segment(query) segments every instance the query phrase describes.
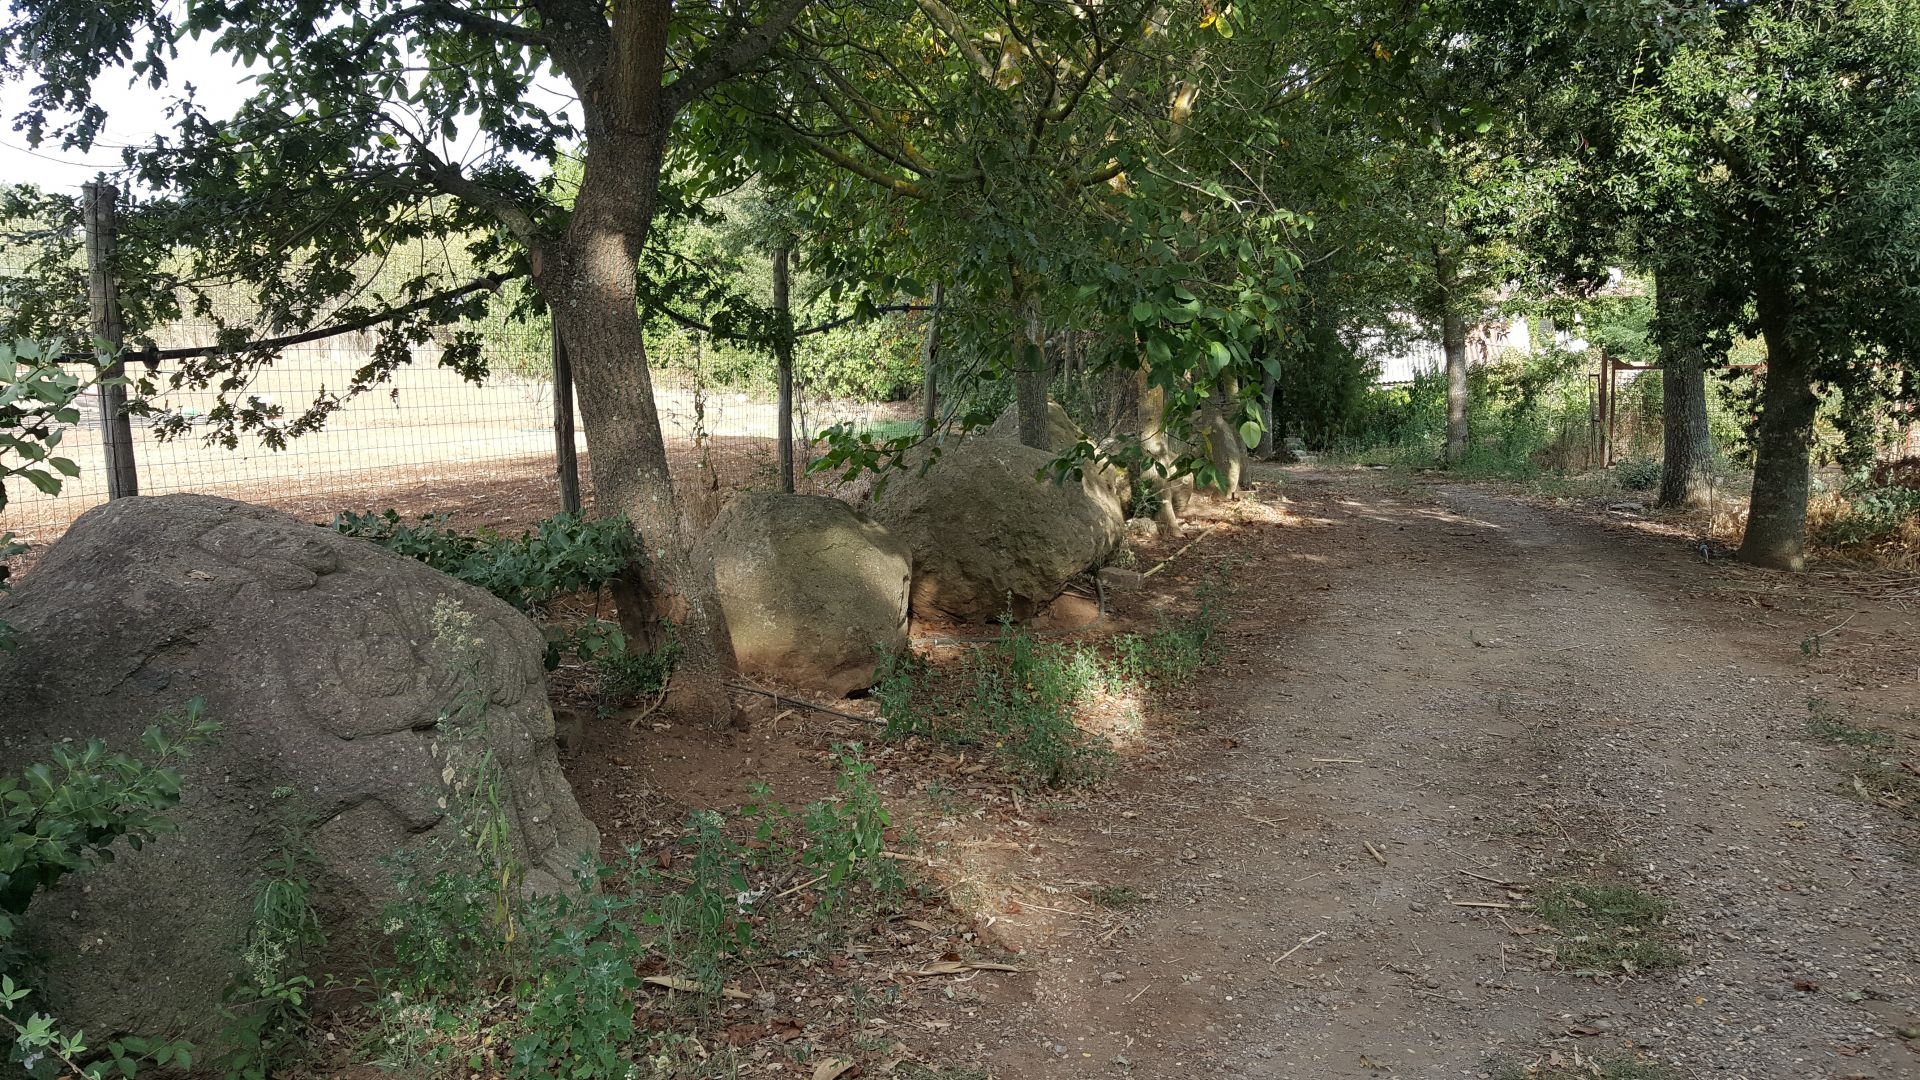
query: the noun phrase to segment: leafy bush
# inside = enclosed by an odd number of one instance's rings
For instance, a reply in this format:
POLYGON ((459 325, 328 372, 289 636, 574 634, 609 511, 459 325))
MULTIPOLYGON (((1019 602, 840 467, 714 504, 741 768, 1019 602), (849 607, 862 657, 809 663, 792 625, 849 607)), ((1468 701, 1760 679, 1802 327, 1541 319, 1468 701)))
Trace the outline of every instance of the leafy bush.
POLYGON ((219 726, 203 719, 201 702, 195 698, 181 713, 147 729, 142 739, 148 760, 109 750, 102 740, 53 747, 48 762, 29 765, 17 776, 0 779, 0 1018, 13 1033, 11 1060, 32 1076, 64 1075, 96 1080, 112 1075, 133 1076, 143 1063, 188 1068, 193 1052, 188 1044, 132 1037, 116 1039, 104 1047, 89 1047, 82 1032, 62 1033, 51 1016, 36 1012, 21 1016, 21 1007, 33 992, 13 979, 23 962, 12 944, 18 921, 36 896, 69 875, 112 861, 114 844, 123 841, 137 850, 150 840, 173 830, 165 813, 179 803, 181 779, 173 764, 185 758, 191 749, 213 737, 219 726))
POLYGON ((1810 518, 1810 539, 1823 546, 1843 548, 1873 545, 1898 535, 1920 519, 1920 489, 1896 485, 1875 485, 1866 475, 1859 475, 1850 482, 1838 500, 1814 506, 1810 518))
MULTIPOLYGON (((23 479, 48 496, 58 494, 65 479, 79 475, 76 463, 55 453, 67 429, 81 418, 75 402, 91 382, 73 374, 51 359, 58 348, 44 348, 32 342, 0 342, 0 511, 4 511, 8 503, 7 482, 15 478, 23 479)), ((10 532, 0 532, 0 593, 9 585, 6 560, 27 550, 10 532)), ((14 649, 12 627, 0 620, 0 652, 14 649)))
POLYGON ((1663 469, 1661 462, 1648 459, 1629 459, 1620 462, 1614 467, 1615 479, 1623 489, 1630 491, 1650 491, 1659 485, 1663 469))
POLYGON ((442 515, 422 515, 417 524, 407 523, 392 509, 361 514, 344 512, 335 517, 332 527, 342 534, 371 541, 402 555, 414 558, 461 580, 487 590, 520 610, 534 612, 560 596, 600 589, 615 579, 640 555, 639 541, 626 518, 590 519, 566 512, 544 520, 514 539, 486 531, 466 535, 447 526, 442 515))

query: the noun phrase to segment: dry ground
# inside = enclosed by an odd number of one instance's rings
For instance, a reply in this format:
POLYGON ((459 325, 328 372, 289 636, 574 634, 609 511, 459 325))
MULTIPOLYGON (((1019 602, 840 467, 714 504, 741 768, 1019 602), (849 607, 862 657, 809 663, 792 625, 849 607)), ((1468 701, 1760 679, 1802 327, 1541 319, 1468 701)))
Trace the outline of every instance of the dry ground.
MULTIPOLYGON (((1765 574, 1714 561, 1637 519, 1535 505, 1476 486, 1407 483, 1367 473, 1268 469, 1247 500, 1203 512, 1220 525, 1155 581, 1166 594, 1123 597, 1117 624, 1137 621, 1222 563, 1233 581, 1223 663, 1175 698, 1141 704, 1148 721, 1106 789, 1048 797, 1017 791, 962 760, 914 745, 877 750, 883 783, 916 824, 917 853, 951 892, 953 910, 849 952, 845 969, 773 1009, 815 1004, 846 1015, 837 1032, 866 1075, 1056 1077, 1435 1078, 1544 1075, 1660 1076, 1765 1080, 1920 1077, 1920 831, 1906 809, 1851 779, 1868 764, 1920 760, 1920 636, 1901 589, 1765 574), (1664 932, 1685 955, 1678 970, 1600 979, 1556 969, 1532 898, 1561 880, 1628 883, 1672 905, 1664 932), (1863 752, 1809 736, 1809 697, 1846 721, 1893 733, 1891 744, 1863 752), (901 974, 944 949, 1007 961, 1021 970, 925 979, 901 974), (886 1008, 852 1009, 878 992, 886 1008)), ((597 727, 572 766, 585 805, 616 842, 643 838, 683 806, 735 804, 748 780, 770 780, 792 802, 819 794, 826 745, 874 733, 861 722, 787 712, 725 746, 662 722, 597 727)), ((750 1046, 736 1060, 737 1075, 808 1076, 814 1066, 750 1046)))

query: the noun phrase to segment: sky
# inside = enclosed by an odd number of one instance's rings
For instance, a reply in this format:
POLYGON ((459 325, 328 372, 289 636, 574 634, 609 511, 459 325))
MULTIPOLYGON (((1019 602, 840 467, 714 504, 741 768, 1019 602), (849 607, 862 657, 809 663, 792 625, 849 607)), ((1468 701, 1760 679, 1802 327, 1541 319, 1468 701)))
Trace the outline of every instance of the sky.
MULTIPOLYGON (((14 130, 14 117, 28 105, 30 84, 20 80, 0 84, 0 184, 34 183, 48 190, 74 191, 101 171, 111 171, 121 164, 120 151, 123 146, 144 144, 158 132, 170 128, 165 109, 179 92, 173 85, 156 92, 144 83, 129 87, 131 73, 123 69, 106 72, 95 86, 97 100, 109 114, 104 131, 92 151, 63 150, 51 143, 29 149, 24 133, 14 130)), ((203 43, 189 38, 179 43, 179 58, 168 65, 173 78, 193 83, 202 107, 213 117, 229 116, 245 96, 244 71, 223 58, 216 58, 203 43)))
MULTIPOLYGON (((231 115, 248 95, 247 70, 211 52, 206 41, 184 38, 178 44, 178 58, 168 62, 172 83, 156 91, 142 82, 130 86, 131 73, 123 69, 106 72, 95 85, 96 100, 108 113, 105 127, 92 151, 63 150, 49 143, 30 149, 23 133, 14 130, 14 119, 30 102, 30 83, 19 80, 0 84, 0 184, 33 183, 47 190, 74 191, 101 171, 111 171, 121 166, 121 149, 148 143, 156 133, 172 129, 165 110, 179 95, 182 81, 193 84, 198 103, 208 116, 217 120, 231 115)), ((544 104, 571 109, 572 96, 566 84, 548 75, 534 82, 534 91, 545 98, 544 104)), ((459 161, 482 146, 474 132, 464 131, 442 152, 459 161)))

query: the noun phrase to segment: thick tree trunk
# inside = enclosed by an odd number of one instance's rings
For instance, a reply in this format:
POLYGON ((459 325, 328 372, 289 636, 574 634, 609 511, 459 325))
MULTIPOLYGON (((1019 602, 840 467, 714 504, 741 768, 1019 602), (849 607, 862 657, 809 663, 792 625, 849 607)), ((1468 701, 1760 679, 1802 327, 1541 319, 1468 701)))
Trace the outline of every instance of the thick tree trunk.
POLYGON ((1710 498, 1713 455, 1707 412, 1705 381, 1707 336, 1701 323, 1702 309, 1697 281, 1678 271, 1659 272, 1656 279, 1657 326, 1663 382, 1663 466, 1657 505, 1664 507, 1705 506, 1710 498))
POLYGON ((1206 432, 1208 456, 1219 476, 1219 491, 1228 498, 1236 498, 1245 485, 1248 457, 1248 450, 1230 413, 1239 398, 1238 379, 1231 375, 1223 375, 1207 390, 1202 406, 1202 419, 1206 432))
POLYGON ((1791 302, 1782 283, 1768 281, 1755 291, 1756 307, 1769 356, 1755 435, 1755 470, 1746 531, 1737 557, 1742 561, 1765 567, 1798 571, 1804 569, 1804 539, 1810 479, 1810 449, 1818 401, 1811 384, 1808 353, 1793 331, 1791 302))
POLYGON ((636 52, 632 64, 611 68, 608 87, 586 95, 588 146, 580 190, 564 237, 533 252, 534 279, 567 346, 577 382, 598 515, 626 514, 640 536, 644 554, 614 591, 621 623, 636 647, 657 649, 666 642, 668 624, 681 651, 666 706, 683 721, 718 728, 733 720, 728 685, 736 664, 710 564, 697 557, 697 531, 673 485, 651 381, 638 302, 637 260, 651 226, 667 132, 656 105, 666 30, 666 9, 660 5, 646 24, 629 28, 636 52))
POLYGON ((1469 447, 1466 330, 1464 319, 1450 303, 1442 321, 1442 337, 1447 383, 1446 393, 1447 423, 1445 461, 1450 466, 1456 466, 1464 462, 1469 447))
POLYGON ((1048 404, 1051 375, 1044 345, 1044 335, 1036 315, 1029 315, 1016 337, 1016 361, 1015 384, 1019 438, 1022 445, 1049 450, 1049 413, 1048 404))

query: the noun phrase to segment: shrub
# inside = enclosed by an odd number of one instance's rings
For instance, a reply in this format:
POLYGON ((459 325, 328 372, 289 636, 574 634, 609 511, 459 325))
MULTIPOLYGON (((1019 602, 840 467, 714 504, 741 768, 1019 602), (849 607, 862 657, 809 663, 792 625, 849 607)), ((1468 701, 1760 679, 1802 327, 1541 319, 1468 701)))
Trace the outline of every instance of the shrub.
POLYGON ((406 522, 392 508, 383 512, 359 514, 344 512, 335 517, 332 528, 343 534, 370 541, 427 564, 465 582, 487 590, 520 610, 534 612, 561 596, 602 588, 619 576, 640 553, 638 538, 625 518, 590 519, 566 512, 539 522, 534 529, 512 539, 487 531, 465 535, 447 526, 445 517, 428 513, 415 524, 406 522))
POLYGON ((1660 462, 1648 459, 1629 459, 1620 462, 1614 468, 1616 480, 1623 489, 1630 491, 1650 491, 1659 485, 1664 467, 1660 462))
POLYGON ((1905 486, 1875 485, 1866 475, 1857 475, 1842 492, 1840 498, 1810 507, 1810 534, 1815 543, 1828 547, 1843 548, 1874 545, 1899 535, 1920 518, 1920 489, 1905 486))

